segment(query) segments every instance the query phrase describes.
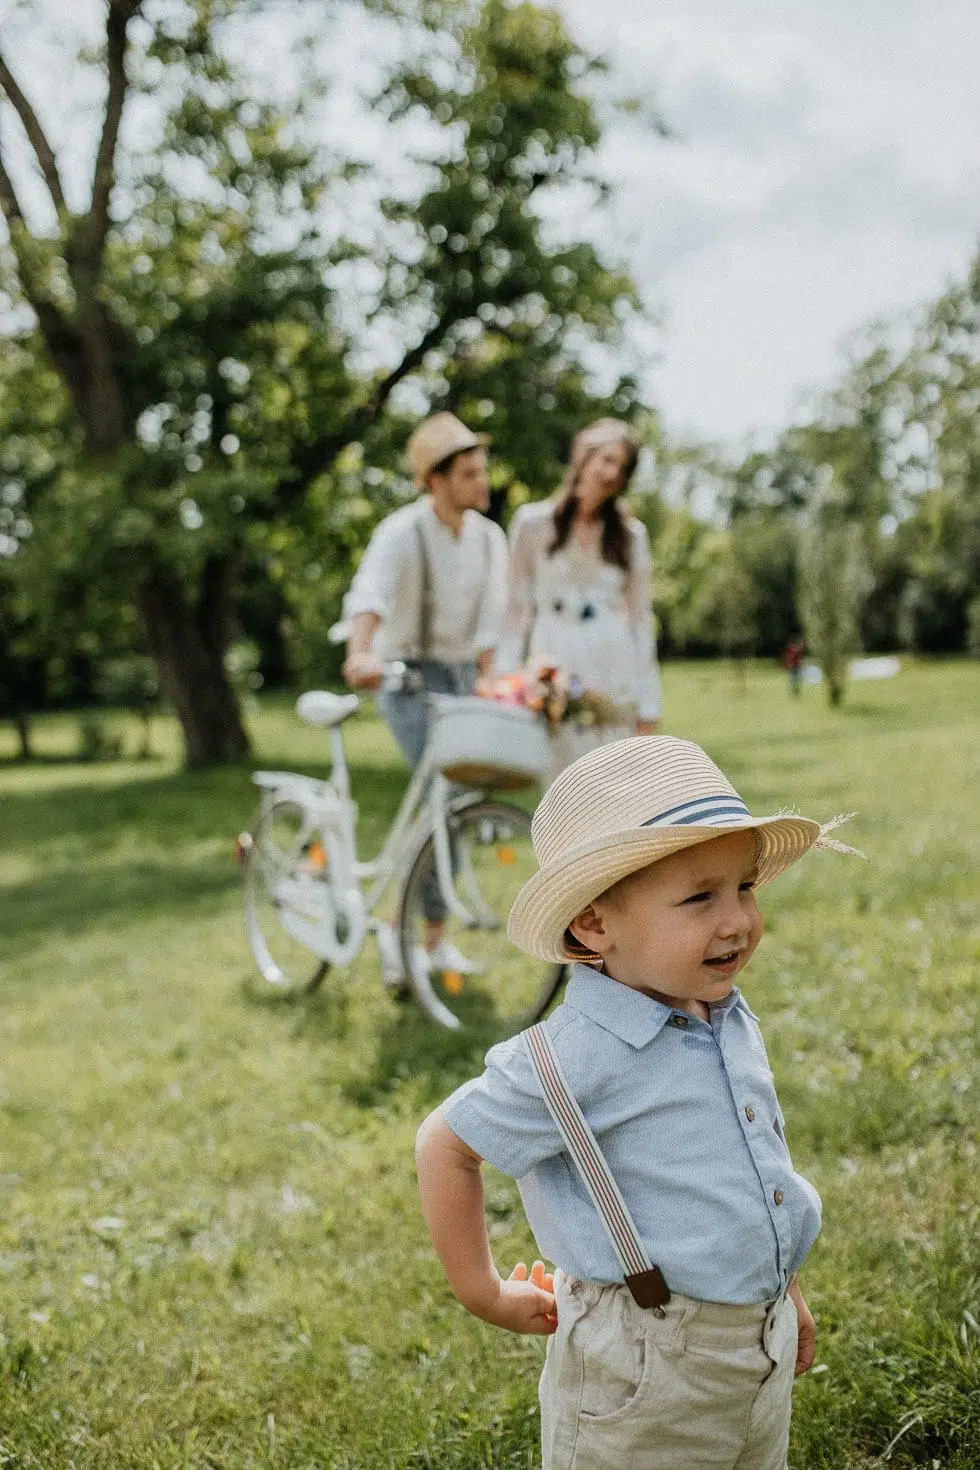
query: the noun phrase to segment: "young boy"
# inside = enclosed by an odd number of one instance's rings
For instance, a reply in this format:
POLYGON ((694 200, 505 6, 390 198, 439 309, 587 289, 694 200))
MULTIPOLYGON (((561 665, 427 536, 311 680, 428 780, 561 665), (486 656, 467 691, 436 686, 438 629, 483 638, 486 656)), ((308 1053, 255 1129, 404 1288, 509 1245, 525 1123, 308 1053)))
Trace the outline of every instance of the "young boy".
POLYGON ((820 1196, 793 1168, 758 1022, 732 982, 752 957, 764 931, 754 892, 815 845, 835 847, 818 823, 791 814, 754 818, 720 770, 691 742, 656 735, 613 742, 575 761, 549 788, 534 817, 533 838, 540 869, 519 894, 508 923, 512 941, 539 960, 576 960, 563 1003, 538 1027, 491 1049, 484 1074, 459 1088, 419 1129, 417 1154, 423 1209, 438 1254, 457 1298, 475 1315, 512 1331, 550 1335, 540 1391, 544 1470, 785 1470, 793 1377, 813 1365, 815 1328, 796 1276, 820 1229, 820 1196), (502 1280, 491 1255, 483 1208, 482 1160, 516 1178, 539 1249, 557 1264, 553 1283, 539 1262, 502 1280))

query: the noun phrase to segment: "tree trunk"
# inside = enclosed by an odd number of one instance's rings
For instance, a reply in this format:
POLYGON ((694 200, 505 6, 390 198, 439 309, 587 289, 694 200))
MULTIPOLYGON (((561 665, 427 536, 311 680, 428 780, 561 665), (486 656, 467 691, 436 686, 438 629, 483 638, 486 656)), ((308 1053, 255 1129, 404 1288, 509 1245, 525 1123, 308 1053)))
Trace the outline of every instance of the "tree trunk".
POLYGON ((247 757, 250 752, 249 739, 242 722, 237 700, 224 668, 224 610, 208 597, 196 608, 190 607, 181 584, 170 573, 159 567, 147 575, 137 594, 137 609, 159 669, 163 686, 173 703, 182 729, 187 766, 195 767, 225 763, 247 757))
POLYGON ((20 745, 19 759, 26 761, 33 759, 33 752, 31 742, 31 734, 30 715, 25 711, 16 711, 13 720, 19 739, 20 745))
POLYGON ((150 710, 139 710, 139 717, 141 725, 141 742, 137 752, 137 760, 149 760, 152 753, 152 716, 150 710))

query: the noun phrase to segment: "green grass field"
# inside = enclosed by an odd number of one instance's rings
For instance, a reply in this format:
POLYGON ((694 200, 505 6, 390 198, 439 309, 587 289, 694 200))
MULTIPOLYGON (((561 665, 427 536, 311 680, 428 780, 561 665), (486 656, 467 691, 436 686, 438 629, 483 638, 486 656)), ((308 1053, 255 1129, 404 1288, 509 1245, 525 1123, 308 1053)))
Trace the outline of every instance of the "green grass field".
MULTIPOLYGON (((504 1335, 468 1317, 453 1301, 428 1247, 417 1204, 411 1145, 419 1119, 479 1065, 490 1036, 442 1033, 382 993, 373 950, 313 999, 275 1005, 252 989, 231 842, 254 806, 248 770, 181 774, 172 726, 159 722, 156 761, 73 764, 73 721, 39 721, 37 762, 17 765, 12 731, 0 731, 0 968, 2 991, 0 1222, 0 1466, 352 1470, 356 1467, 529 1467, 537 1464, 536 1382, 543 1344, 504 1335)), ((819 1320, 818 1370, 797 1385, 792 1470, 867 1470, 878 1465, 974 1470, 980 1465, 980 1203, 977 1080, 980 759, 977 664, 910 664, 892 681, 855 685, 837 713, 812 689, 793 702, 778 671, 752 667, 743 693, 723 666, 666 667, 667 730, 703 742, 758 812, 791 805, 821 818, 856 809, 847 835, 872 861, 815 853, 761 896, 769 930, 743 986, 763 1024, 798 1166, 823 1192, 826 1223, 803 1282, 819 1320)), ((369 846, 394 810, 403 779, 384 727, 366 716, 346 728, 369 846)), ((325 741, 272 700, 252 717, 257 763, 324 771, 325 741)), ((492 1236, 502 1265, 533 1251, 512 1182, 491 1174, 487 1190, 492 1236)))

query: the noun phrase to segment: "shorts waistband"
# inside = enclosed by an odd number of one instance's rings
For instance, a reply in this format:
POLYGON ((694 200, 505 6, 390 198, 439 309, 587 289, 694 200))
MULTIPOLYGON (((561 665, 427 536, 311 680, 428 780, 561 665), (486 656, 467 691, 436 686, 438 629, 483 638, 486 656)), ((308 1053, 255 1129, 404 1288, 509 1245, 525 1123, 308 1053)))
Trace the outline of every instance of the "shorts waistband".
MULTIPOLYGON (((777 1296, 762 1303, 732 1304, 707 1301, 672 1291, 669 1302, 661 1309, 663 1316, 660 1320, 679 1320, 726 1328, 764 1323, 774 1306, 778 1305, 788 1293, 784 1290, 777 1296)), ((589 1303, 597 1301, 603 1293, 611 1290, 620 1291, 629 1296, 629 1290, 623 1282, 609 1283, 584 1280, 561 1274, 568 1289, 589 1303)))
POLYGON ((769 1353, 779 1331, 787 1298, 786 1292, 769 1302, 746 1304, 730 1304, 706 1301, 675 1293, 663 1307, 651 1309, 638 1306, 625 1283, 605 1283, 581 1280, 555 1272, 555 1289, 559 1299, 559 1320, 561 1319, 563 1298, 574 1313, 612 1313, 619 1329, 651 1339, 667 1351, 682 1351, 693 1347, 720 1353, 760 1348, 769 1353))

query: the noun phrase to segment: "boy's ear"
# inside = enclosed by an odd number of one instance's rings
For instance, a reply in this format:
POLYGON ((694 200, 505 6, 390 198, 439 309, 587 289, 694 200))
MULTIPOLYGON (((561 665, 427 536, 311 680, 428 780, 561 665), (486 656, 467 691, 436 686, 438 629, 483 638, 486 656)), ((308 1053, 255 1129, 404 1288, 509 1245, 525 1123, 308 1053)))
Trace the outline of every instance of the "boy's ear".
POLYGON ((571 921, 568 927, 574 937, 586 948, 597 953, 603 953, 608 941, 601 913, 594 904, 590 904, 584 911, 571 921))

